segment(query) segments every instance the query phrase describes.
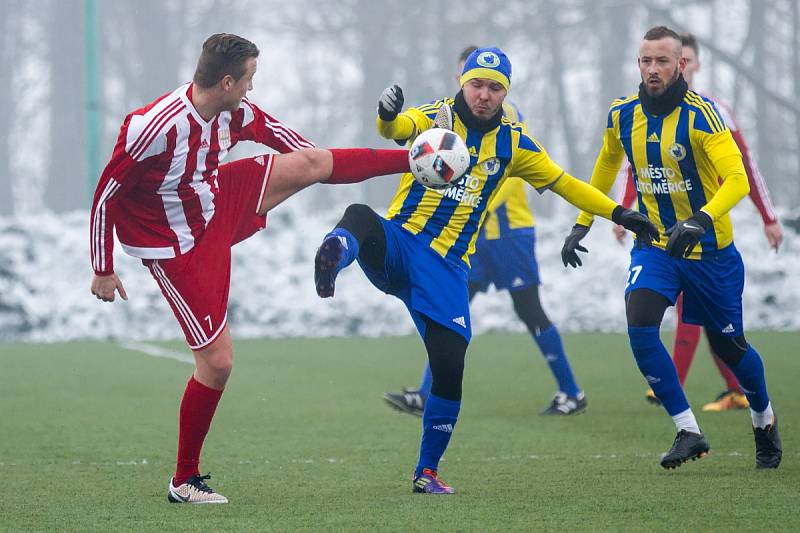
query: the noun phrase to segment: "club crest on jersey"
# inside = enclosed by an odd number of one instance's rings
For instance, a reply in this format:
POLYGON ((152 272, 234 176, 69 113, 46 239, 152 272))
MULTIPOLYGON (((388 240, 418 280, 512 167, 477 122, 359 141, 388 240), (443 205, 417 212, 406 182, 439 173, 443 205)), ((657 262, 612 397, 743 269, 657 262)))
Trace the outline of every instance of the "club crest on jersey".
POLYGON ((231 147, 231 143, 230 128, 219 128, 218 131, 218 142, 221 150, 226 150, 231 147))
POLYGON ((497 68, 500 62, 498 55, 492 52, 487 51, 479 55, 476 60, 478 64, 483 67, 490 68, 497 68))
POLYGON ((683 160, 686 156, 686 148, 682 145, 678 143, 672 143, 668 149, 668 153, 669 157, 675 161, 679 161, 683 160))
POLYGON ((481 164, 481 168, 488 174, 494 174, 498 170, 499 166, 499 159, 495 157, 484 161, 481 164))

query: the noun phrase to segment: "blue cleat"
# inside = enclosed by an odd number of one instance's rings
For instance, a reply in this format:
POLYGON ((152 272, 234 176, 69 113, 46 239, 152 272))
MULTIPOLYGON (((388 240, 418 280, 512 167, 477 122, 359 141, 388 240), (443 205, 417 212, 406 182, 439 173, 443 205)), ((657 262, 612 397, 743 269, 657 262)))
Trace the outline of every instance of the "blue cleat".
POLYGON ((335 282, 338 271, 338 265, 343 256, 343 251, 344 247, 340 239, 335 236, 330 236, 324 240, 316 253, 315 260, 315 271, 314 276, 316 291, 319 297, 324 298, 333 297, 335 288, 335 282))
POLYGON ((413 477, 412 490, 413 493, 439 494, 452 494, 456 491, 439 478, 437 472, 430 469, 425 468, 420 476, 413 477))

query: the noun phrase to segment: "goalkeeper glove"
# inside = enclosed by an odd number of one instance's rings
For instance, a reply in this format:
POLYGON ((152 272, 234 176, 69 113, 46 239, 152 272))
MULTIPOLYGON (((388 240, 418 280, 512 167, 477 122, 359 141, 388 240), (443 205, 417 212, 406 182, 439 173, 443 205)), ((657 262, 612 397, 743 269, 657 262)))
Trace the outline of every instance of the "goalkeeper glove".
POLYGON ((574 268, 583 265, 575 250, 587 253, 587 249, 579 244, 582 239, 588 234, 590 227, 579 224, 575 224, 569 234, 566 238, 563 246, 561 252, 562 261, 565 267, 569 264, 574 268))
POLYGON ((659 232, 656 226, 650 221, 648 217, 636 211, 624 208, 618 205, 612 213, 612 221, 622 226, 628 230, 636 234, 637 244, 641 246, 645 244, 650 245, 652 241, 659 241, 659 232))
POLYGON ((377 112, 381 120, 388 122, 395 120, 395 119, 402 109, 404 101, 403 93, 401 87, 395 84, 383 91, 379 99, 377 112))
POLYGON ((668 255, 675 258, 688 257, 698 243, 700 239, 713 224, 711 217, 703 211, 698 211, 685 220, 678 222, 664 233, 669 237, 666 247, 666 251, 668 255))

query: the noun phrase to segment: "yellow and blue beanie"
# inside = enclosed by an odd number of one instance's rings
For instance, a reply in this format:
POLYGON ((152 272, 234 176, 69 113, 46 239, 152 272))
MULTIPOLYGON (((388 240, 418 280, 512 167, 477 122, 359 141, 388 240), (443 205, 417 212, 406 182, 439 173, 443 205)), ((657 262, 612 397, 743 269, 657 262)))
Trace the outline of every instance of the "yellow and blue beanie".
POLYGON ((504 52, 496 47, 485 47, 477 49, 469 55, 465 62, 464 67, 460 81, 461 86, 471 79, 482 78, 490 79, 499 83, 507 90, 509 89, 511 77, 511 65, 510 61, 504 52))

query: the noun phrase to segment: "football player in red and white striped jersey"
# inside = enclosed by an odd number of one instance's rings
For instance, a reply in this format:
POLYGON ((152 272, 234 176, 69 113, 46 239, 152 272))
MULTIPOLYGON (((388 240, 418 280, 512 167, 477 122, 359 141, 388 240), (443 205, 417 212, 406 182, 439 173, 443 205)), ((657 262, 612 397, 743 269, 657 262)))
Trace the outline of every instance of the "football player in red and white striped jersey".
POLYGON ((200 450, 232 367, 232 343, 226 320, 230 275, 230 248, 266 226, 266 213, 294 193, 314 183, 355 183, 375 176, 409 172, 407 150, 315 149, 313 144, 254 105, 246 97, 257 69, 258 48, 252 42, 231 34, 215 34, 205 41, 193 81, 126 116, 111 158, 98 183, 91 212, 90 231, 91 261, 94 273, 90 292, 103 301, 114 301, 116 291, 126 301, 127 294, 113 267, 113 227, 125 252, 141 259, 151 272, 176 317, 195 356, 196 368, 188 383, 180 405, 177 469, 169 485, 168 500, 178 503, 227 503, 227 499, 209 488, 199 470, 200 450), (221 165, 231 148, 241 140, 255 141, 279 152, 221 165))

